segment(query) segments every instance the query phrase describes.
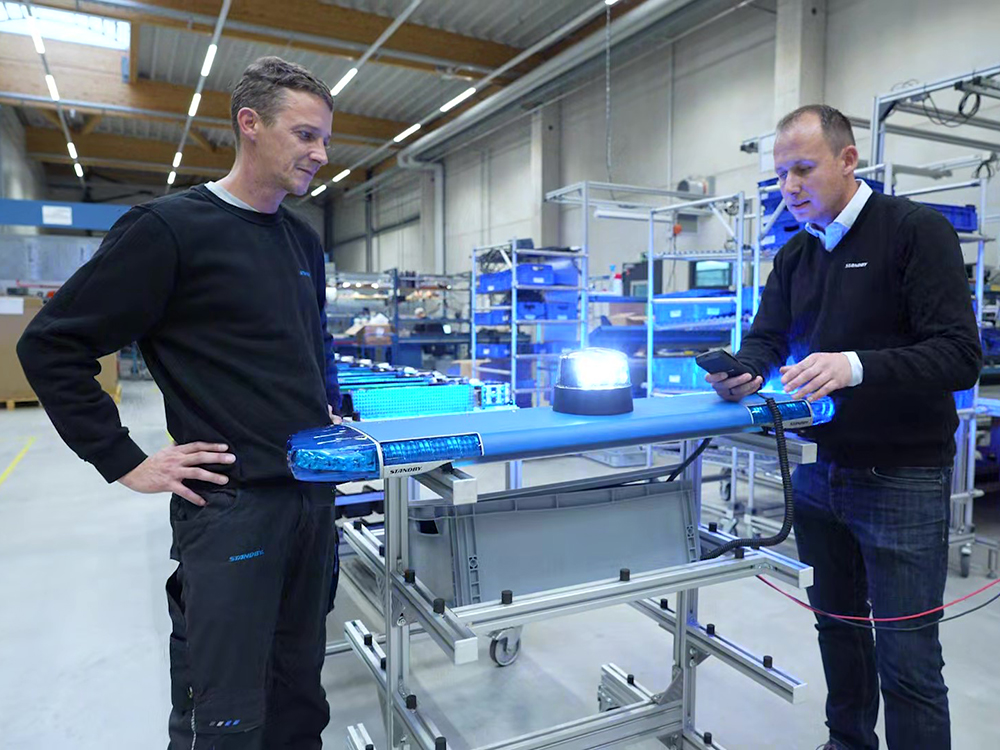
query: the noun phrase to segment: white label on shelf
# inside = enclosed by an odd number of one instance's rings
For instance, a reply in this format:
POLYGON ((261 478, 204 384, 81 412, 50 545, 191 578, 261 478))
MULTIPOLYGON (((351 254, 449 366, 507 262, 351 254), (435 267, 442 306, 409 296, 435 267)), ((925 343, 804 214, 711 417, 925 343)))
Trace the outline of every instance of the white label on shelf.
POLYGON ((672 375, 668 376, 668 382, 672 383, 673 384, 679 384, 681 379, 679 375, 672 375))
POLYGON ((670 310, 669 313, 669 317, 672 318, 680 318, 682 314, 682 310, 670 310))
POLYGON ((532 279, 533 283, 541 285, 545 283, 545 278, 543 277, 535 277, 532 279))
POLYGON ((708 308, 705 313, 709 316, 717 316, 721 315, 721 308, 708 308))
POLYGON ((68 206, 64 206, 42 205, 42 220, 43 224, 48 225, 71 226, 73 224, 72 207, 68 206))
POLYGON ((24 302, 23 298, 17 297, 0 297, 0 314, 7 315, 22 315, 24 311, 24 302))

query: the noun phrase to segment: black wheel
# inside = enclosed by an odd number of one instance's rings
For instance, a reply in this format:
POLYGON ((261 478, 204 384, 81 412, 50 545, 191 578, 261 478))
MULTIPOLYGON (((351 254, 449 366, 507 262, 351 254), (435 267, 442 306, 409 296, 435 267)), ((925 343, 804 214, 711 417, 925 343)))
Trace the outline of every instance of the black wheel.
POLYGON ((960 555, 960 573, 963 578, 966 578, 970 576, 971 568, 971 553, 967 553, 963 550, 960 555))
POLYGON ((521 642, 519 637, 509 635, 505 633, 491 638, 489 653, 492 660, 497 666, 502 667, 508 666, 516 661, 519 655, 521 642))

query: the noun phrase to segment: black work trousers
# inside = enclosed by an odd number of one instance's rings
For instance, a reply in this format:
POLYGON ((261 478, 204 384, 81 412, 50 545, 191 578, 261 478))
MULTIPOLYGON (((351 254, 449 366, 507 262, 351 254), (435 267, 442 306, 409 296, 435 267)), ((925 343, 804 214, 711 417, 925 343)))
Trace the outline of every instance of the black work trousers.
POLYGON ((170 510, 173 539, 171 557, 180 563, 165 585, 173 631, 170 639, 171 713, 169 721, 170 750, 311 750, 321 748, 320 736, 330 717, 321 675, 325 649, 325 620, 331 597, 333 513, 333 493, 330 485, 289 484, 198 490, 208 503, 202 508, 174 495, 170 510))

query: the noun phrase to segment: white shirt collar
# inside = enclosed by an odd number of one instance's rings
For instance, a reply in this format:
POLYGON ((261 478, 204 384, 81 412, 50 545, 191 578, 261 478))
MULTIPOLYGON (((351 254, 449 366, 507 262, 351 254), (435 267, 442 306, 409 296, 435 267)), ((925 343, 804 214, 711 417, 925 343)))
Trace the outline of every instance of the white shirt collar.
POLYGON ((240 208, 246 210, 260 213, 260 211, 251 205, 235 196, 217 182, 210 181, 204 184, 206 188, 223 201, 240 208))
POLYGON ((809 221, 805 227, 806 231, 819 239, 827 251, 832 251, 852 227, 873 192, 870 186, 864 180, 858 180, 858 188, 855 194, 847 205, 837 217, 824 230, 809 221))

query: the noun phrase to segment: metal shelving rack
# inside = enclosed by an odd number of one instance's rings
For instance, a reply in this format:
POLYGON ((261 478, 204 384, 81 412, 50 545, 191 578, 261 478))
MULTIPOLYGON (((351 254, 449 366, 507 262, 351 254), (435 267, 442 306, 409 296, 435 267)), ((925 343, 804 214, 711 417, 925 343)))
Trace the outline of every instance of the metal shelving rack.
POLYGON ((401 346, 446 346, 454 350, 456 358, 460 358, 461 348, 470 346, 472 316, 465 314, 470 288, 470 274, 437 274, 407 273, 394 269, 388 272, 392 279, 392 294, 391 305, 393 329, 392 340, 392 362, 399 362, 401 346), (452 332, 436 333, 425 332, 402 335, 404 331, 410 331, 419 324, 438 324, 451 327, 452 332), (426 299, 405 300, 401 298, 406 290, 421 290, 437 292, 438 296, 426 299), (432 307, 432 299, 437 301, 435 308, 422 318, 416 315, 416 307, 432 307))
POLYGON ((550 394, 555 383, 553 378, 561 353, 527 353, 518 351, 519 335, 522 328, 535 327, 536 343, 546 336, 543 327, 549 325, 576 326, 578 331, 577 341, 580 348, 587 346, 587 297, 588 259, 585 245, 579 252, 565 252, 519 248, 517 238, 504 243, 473 248, 470 279, 471 299, 471 340, 472 372, 474 377, 508 375, 513 395, 530 395, 532 406, 540 404, 542 395, 550 394), (579 319, 553 320, 543 319, 521 320, 517 318, 518 291, 556 292, 575 291, 579 319), (520 284, 517 277, 517 269, 520 264, 547 259, 572 260, 577 270, 579 280, 576 286, 520 284), (509 330, 510 336, 509 370, 478 365, 477 347, 478 328, 509 330), (511 286, 509 290, 490 292, 478 292, 477 276, 487 270, 491 272, 511 271, 511 286), (475 313, 509 310, 511 322, 496 324, 479 324, 475 322, 475 313), (533 387, 518 387, 518 362, 532 362, 533 387), (477 298, 491 300, 493 296, 510 294, 510 304, 495 305, 491 302, 484 307, 477 304, 477 298), (540 378, 544 374, 548 383, 543 385, 540 378))
MULTIPOLYGON (((700 328, 731 329, 731 345, 734 352, 739 349, 743 331, 743 298, 745 279, 745 263, 747 247, 744 239, 746 228, 746 200, 743 192, 703 198, 650 209, 648 215, 647 278, 653 279, 654 261, 658 259, 691 261, 705 259, 730 262, 735 294, 712 297, 690 297, 658 298, 654 296, 654 283, 647 284, 646 310, 647 316, 647 393, 651 396, 667 395, 665 391, 655 387, 653 375, 656 356, 654 344, 655 331, 700 328), (680 214, 704 208, 725 228, 732 244, 732 249, 715 252, 679 252, 675 249, 664 253, 657 253, 655 230, 658 216, 666 216, 672 224, 680 214), (656 323, 655 305, 668 304, 717 304, 721 306, 734 305, 734 315, 732 321, 715 320, 691 321, 668 325, 656 323), (731 216, 727 213, 732 206, 736 210, 731 216)), ((753 278, 760 277, 756 264, 753 278)))
MULTIPOLYGON (((878 164, 886 160, 886 139, 889 134, 980 149, 993 154, 1000 152, 1000 143, 974 140, 948 132, 903 127, 887 122, 895 112, 927 116, 924 101, 935 92, 956 90, 1000 100, 1000 64, 989 68, 951 77, 874 97, 871 125, 872 135, 870 164, 878 164)), ((979 386, 978 381, 972 390, 971 406, 959 409, 960 426, 956 440, 958 445, 953 474, 950 545, 960 547, 961 573, 968 576, 973 545, 984 546, 988 551, 988 573, 995 577, 1000 559, 1000 542, 975 535, 974 517, 974 499, 983 493, 975 489, 975 475, 979 386)), ((895 195, 908 197, 977 188, 979 192, 977 232, 958 234, 962 244, 974 244, 976 248, 975 279, 975 312, 978 326, 982 331, 986 243, 994 239, 986 235, 988 177, 977 177, 971 180, 899 192, 895 195)), ((973 116, 961 119, 962 124, 992 130, 997 129, 994 122, 973 116)), ((960 162, 952 162, 951 170, 961 166, 960 162)), ((892 182, 890 170, 886 175, 886 183, 892 182)))

